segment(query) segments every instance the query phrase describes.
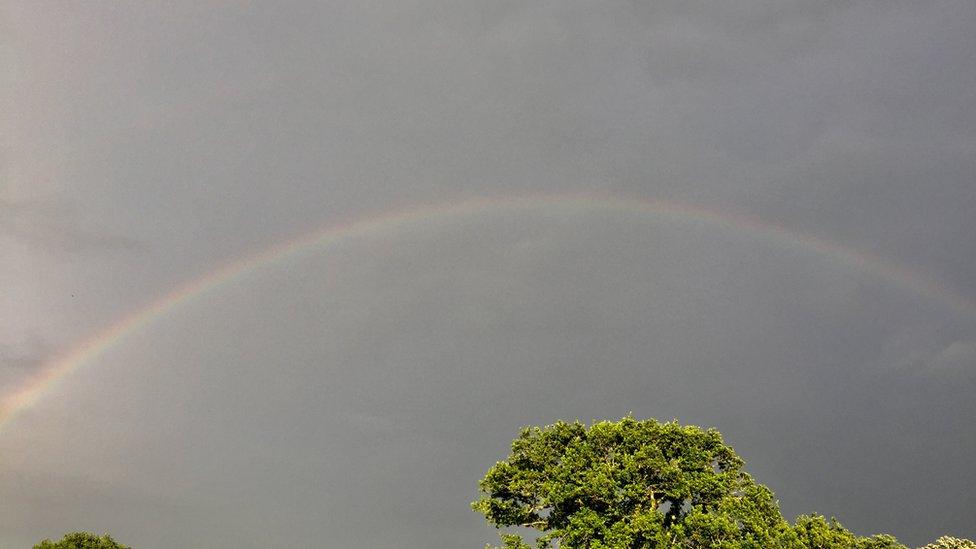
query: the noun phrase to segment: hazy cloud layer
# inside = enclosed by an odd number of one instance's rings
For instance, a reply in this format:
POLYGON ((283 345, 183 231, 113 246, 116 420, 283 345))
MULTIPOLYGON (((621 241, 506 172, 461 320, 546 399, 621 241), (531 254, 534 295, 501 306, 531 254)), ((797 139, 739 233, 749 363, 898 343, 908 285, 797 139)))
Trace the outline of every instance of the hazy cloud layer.
POLYGON ((0 201, 0 235, 14 238, 40 248, 45 248, 57 253, 66 254, 99 251, 138 251, 143 248, 138 242, 124 237, 105 235, 82 229, 79 225, 77 212, 63 204, 48 202, 20 203, 0 201))
POLYGON ((51 350, 48 346, 36 340, 26 344, 16 345, 6 345, 0 344, 0 385, 5 393, 15 388, 18 383, 41 369, 51 350))

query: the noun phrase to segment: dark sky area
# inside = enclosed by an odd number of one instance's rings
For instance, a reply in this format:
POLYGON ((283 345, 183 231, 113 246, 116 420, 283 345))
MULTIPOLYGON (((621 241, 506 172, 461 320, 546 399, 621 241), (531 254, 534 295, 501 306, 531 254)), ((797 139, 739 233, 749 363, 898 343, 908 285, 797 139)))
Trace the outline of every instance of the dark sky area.
POLYGON ((172 291, 247 257, 330 227, 368 226, 256 267, 150 316, 51 385, 0 426, 0 547, 20 547, 73 530, 107 531, 138 549, 249 547, 481 548, 497 536, 468 506, 486 469, 505 456, 520 426, 564 419, 616 419, 626 414, 717 427, 744 458, 749 472, 775 492, 787 517, 812 511, 835 516, 860 535, 887 531, 913 547, 947 534, 976 539, 976 6, 974 2, 641 1, 59 2, 11 0, 0 9, 0 394, 8 403, 57 362, 172 291), (416 207, 435 212, 392 223, 416 207))

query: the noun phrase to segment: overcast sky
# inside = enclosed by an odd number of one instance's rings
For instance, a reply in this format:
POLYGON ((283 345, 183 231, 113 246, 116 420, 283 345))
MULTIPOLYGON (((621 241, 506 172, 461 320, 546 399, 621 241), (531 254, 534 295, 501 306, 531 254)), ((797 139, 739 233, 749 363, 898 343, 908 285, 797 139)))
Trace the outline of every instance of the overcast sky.
POLYGON ((481 547, 497 536, 468 506, 487 467, 505 456, 519 426, 563 419, 616 419, 625 414, 717 427, 746 460, 748 471, 775 492, 788 518, 807 511, 834 515, 859 534, 888 532, 914 547, 944 534, 976 539, 976 306, 976 2, 783 2, 588 1, 112 2, 5 1, 0 22, 0 395, 9 395, 53 360, 174 289, 222 266, 312 231, 400 209, 469 201, 589 195, 680 203, 771 224, 830 244, 821 246, 684 217, 548 205, 507 212, 491 209, 388 227, 272 263, 189 301, 127 335, 53 388, 0 431, 0 546, 20 547, 73 530, 106 531, 139 549, 178 547, 481 547), (845 247, 939 286, 932 291, 834 252, 845 247))

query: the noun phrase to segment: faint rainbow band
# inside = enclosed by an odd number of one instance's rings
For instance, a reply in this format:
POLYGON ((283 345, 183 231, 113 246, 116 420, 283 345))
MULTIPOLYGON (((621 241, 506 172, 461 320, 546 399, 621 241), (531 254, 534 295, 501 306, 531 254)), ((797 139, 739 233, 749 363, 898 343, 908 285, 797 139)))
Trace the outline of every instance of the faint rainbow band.
POLYGON ((0 430, 19 413, 34 406, 64 378, 108 349, 119 344, 126 337, 191 300, 226 283, 240 278, 262 267, 281 262, 301 251, 318 247, 325 248, 344 240, 384 233, 415 224, 496 213, 527 213, 558 209, 570 213, 603 212, 657 217, 659 221, 692 220, 714 227, 767 238, 819 254, 860 269, 927 297, 938 300, 957 312, 976 314, 976 301, 952 291, 934 279, 870 254, 834 243, 809 234, 792 231, 783 226, 751 217, 675 202, 576 194, 510 198, 484 198, 397 209, 332 225, 275 245, 255 254, 238 259, 175 288, 146 306, 119 320, 45 365, 0 402, 0 430))

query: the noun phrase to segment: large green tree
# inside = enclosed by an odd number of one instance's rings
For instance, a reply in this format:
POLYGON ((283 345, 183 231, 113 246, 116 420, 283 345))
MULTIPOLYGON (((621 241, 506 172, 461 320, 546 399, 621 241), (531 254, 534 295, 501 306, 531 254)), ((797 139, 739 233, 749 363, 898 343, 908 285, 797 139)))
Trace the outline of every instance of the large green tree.
POLYGON ((56 542, 46 539, 34 546, 34 549, 131 549, 130 547, 120 544, 107 534, 100 536, 92 533, 82 532, 65 534, 61 540, 56 542))
MULTIPOLYGON (((484 496, 472 505, 498 527, 517 526, 530 527, 544 532, 537 540, 538 547, 548 547, 556 540, 561 548, 625 548, 683 546, 688 547, 769 548, 788 528, 769 489, 755 483, 742 469, 743 462, 716 431, 650 420, 638 421, 628 417, 618 422, 599 422, 587 427, 579 422, 559 422, 544 428, 525 428, 513 443, 510 458, 495 464, 480 483, 484 496)), ((504 539, 510 547, 519 547, 522 539, 513 534, 504 539)))
MULTIPOLYGON (((714 548, 719 549, 903 549, 891 536, 856 537, 837 523, 818 516, 800 517, 793 527, 782 516, 771 491, 756 482, 743 470, 743 461, 715 430, 627 417, 617 422, 599 421, 589 426, 561 421, 543 428, 526 427, 512 443, 510 456, 492 466, 480 483, 482 497, 471 505, 497 527, 526 527, 540 531, 535 547, 544 548, 557 544, 562 549, 714 548)), ((506 549, 530 549, 519 533, 501 534, 506 549)))

